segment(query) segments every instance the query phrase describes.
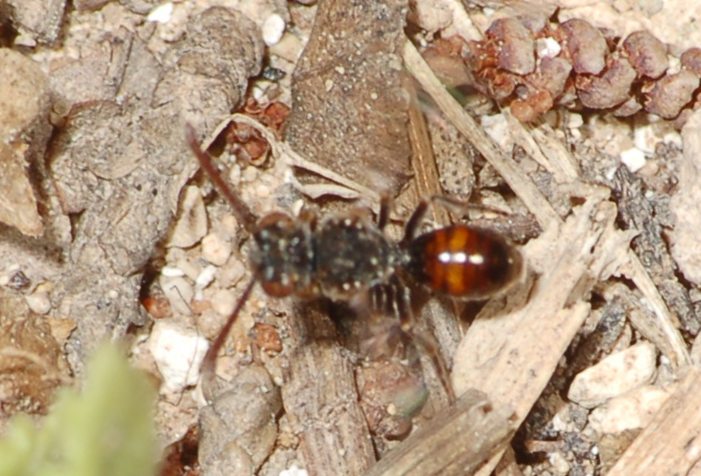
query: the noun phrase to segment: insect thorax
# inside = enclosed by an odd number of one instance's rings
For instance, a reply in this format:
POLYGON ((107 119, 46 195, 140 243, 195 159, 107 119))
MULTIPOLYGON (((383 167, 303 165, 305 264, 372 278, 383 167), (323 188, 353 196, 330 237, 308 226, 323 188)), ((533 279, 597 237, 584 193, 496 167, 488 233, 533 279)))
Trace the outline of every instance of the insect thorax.
POLYGON ((253 235, 256 245, 250 256, 254 273, 268 295, 279 297, 285 297, 293 294, 305 297, 325 296, 335 300, 346 300, 378 284, 385 283, 395 271, 400 259, 396 245, 388 241, 381 231, 370 221, 362 216, 331 218, 323 221, 315 231, 308 222, 296 222, 286 215, 276 215, 259 223, 259 230, 253 235))
POLYGON ((398 266, 399 256, 396 245, 388 241, 382 232, 366 216, 358 216, 331 218, 324 221, 315 234, 316 262, 315 275, 323 295, 335 300, 346 300, 378 284, 385 283, 398 266))

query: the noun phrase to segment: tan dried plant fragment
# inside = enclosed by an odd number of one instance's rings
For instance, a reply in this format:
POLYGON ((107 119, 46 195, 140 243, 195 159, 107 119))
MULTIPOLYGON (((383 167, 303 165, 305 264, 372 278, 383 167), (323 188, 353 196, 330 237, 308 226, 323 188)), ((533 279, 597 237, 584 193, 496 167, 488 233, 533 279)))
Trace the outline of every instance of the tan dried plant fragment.
POLYGON ((23 155, 5 143, 0 142, 0 221, 16 228, 25 235, 37 237, 43 233, 43 227, 41 218, 37 211, 37 201, 22 160, 23 155))

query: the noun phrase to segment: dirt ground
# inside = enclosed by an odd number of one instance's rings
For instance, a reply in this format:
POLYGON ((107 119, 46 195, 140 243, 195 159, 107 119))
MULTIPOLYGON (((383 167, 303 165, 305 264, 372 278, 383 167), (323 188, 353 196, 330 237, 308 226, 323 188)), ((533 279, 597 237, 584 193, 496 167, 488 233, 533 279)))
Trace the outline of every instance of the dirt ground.
POLYGON ((352 475, 427 474, 568 475, 699 474, 701 415, 700 397, 701 259, 696 244, 700 222, 701 116, 697 110, 701 71, 701 4, 692 0, 544 1, 377 0, 372 2, 253 0, 49 0, 0 0, 0 349, 0 428, 15 413, 46 414, 57 388, 77 381, 92 350, 105 338, 127 342, 134 365, 147 371, 157 387, 156 424, 167 459, 162 474, 352 475), (498 232, 520 251, 526 269, 507 291, 480 301, 453 300, 414 288, 415 334, 428 340, 390 343, 398 322, 394 316, 364 316, 346 302, 271 298, 257 285, 242 309, 217 360, 214 379, 201 379, 202 360, 251 280, 249 229, 201 170, 186 140, 186 123, 218 164, 221 174, 257 218, 275 211, 340 217, 358 208, 378 212, 381 196, 393 197, 387 236, 396 241, 420 199, 442 194, 468 206, 434 206, 422 230, 463 222, 498 232), (458 401, 452 403, 429 351, 432 342, 447 367, 458 401))

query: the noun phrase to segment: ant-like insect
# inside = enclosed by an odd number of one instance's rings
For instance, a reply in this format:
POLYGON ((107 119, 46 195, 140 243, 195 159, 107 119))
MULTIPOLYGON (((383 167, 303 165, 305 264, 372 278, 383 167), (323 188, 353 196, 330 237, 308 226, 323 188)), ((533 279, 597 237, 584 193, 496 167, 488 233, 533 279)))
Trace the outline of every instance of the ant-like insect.
MULTIPOLYGON (((252 235, 255 245, 250 256, 253 275, 233 311, 204 358, 201 371, 206 380, 212 377, 217 356, 232 326, 256 283, 260 283, 266 294, 277 298, 295 296, 307 299, 323 297, 336 301, 348 302, 365 295, 373 310, 386 311, 388 300, 398 316, 401 329, 419 342, 428 352, 452 401, 453 394, 445 366, 436 349, 430 342, 413 332, 413 316, 409 280, 428 287, 431 291, 459 299, 485 299, 503 291, 521 274, 523 263, 520 253, 501 236, 491 231, 460 224, 452 225, 419 234, 419 229, 431 202, 424 200, 417 207, 405 225, 403 238, 396 242, 390 241, 383 232, 389 220, 390 200, 383 197, 376 224, 360 209, 343 216, 333 216, 318 220, 312 213, 296 219, 282 212, 273 212, 258 220, 251 210, 220 176, 207 153, 201 150, 193 128, 187 126, 187 140, 202 168, 218 190, 229 202, 240 223, 252 235)), ((448 200, 436 196, 435 200, 448 200)))

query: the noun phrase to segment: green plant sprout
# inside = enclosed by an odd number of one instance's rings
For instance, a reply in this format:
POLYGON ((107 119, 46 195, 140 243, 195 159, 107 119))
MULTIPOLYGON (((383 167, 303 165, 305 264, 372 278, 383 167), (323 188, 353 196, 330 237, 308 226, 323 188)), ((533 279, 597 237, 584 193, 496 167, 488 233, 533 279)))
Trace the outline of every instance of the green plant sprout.
POLYGON ((0 441, 0 476, 151 476, 156 474, 159 455, 153 420, 155 392, 143 373, 131 367, 115 345, 106 344, 97 351, 87 366, 85 382, 81 391, 71 388, 61 390, 48 415, 37 424, 27 415, 18 415, 9 422, 6 434, 0 441))

